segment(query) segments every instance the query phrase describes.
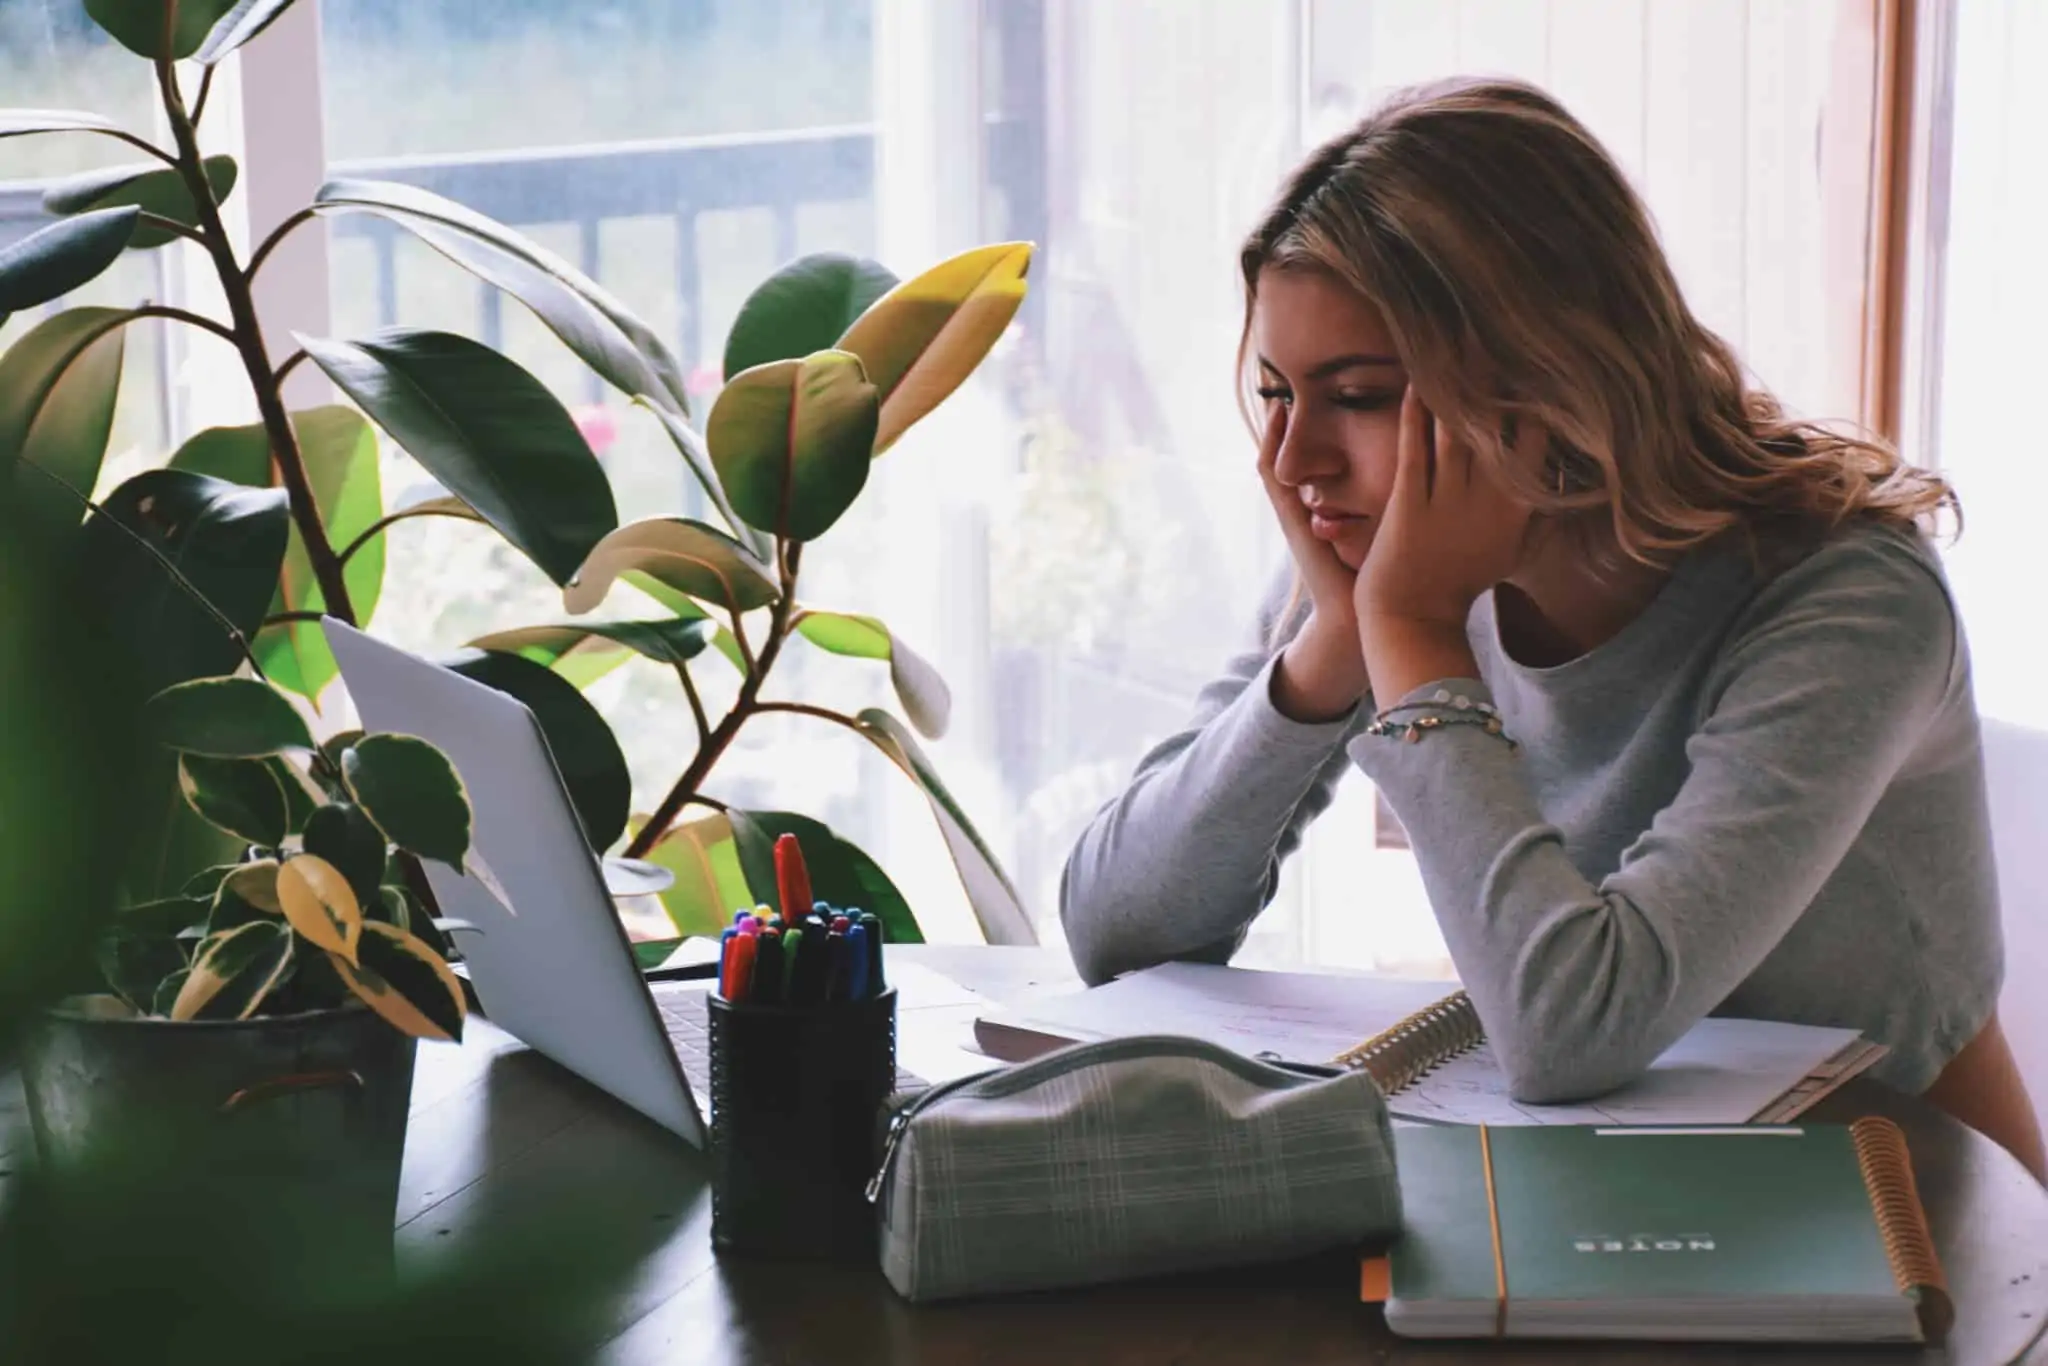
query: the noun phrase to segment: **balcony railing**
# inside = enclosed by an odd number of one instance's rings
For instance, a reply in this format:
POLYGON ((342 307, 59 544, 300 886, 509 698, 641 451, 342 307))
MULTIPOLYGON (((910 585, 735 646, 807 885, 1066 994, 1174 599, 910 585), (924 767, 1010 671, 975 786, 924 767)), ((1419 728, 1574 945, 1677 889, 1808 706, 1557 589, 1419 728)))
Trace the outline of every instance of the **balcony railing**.
MULTIPOLYGON (((874 130, 865 124, 790 131, 500 152, 400 157, 335 163, 332 176, 401 182, 444 196, 515 228, 568 223, 575 231, 574 264, 595 280, 605 277, 601 229, 607 221, 665 219, 672 221, 675 336, 668 338, 687 368, 695 364, 706 277, 697 250, 699 216, 724 210, 766 210, 772 223, 774 258, 778 263, 797 254, 799 213, 807 206, 873 199, 874 130)), ((988 176, 1009 221, 993 229, 1006 236, 1044 237, 1042 130, 1033 122, 1002 118, 988 123, 988 176)), ((387 327, 401 319, 396 250, 404 231, 370 214, 344 214, 331 220, 337 241, 364 240, 373 245, 376 324, 387 327)), ((36 183, 0 184, 0 250, 48 223, 36 183)), ((478 339, 502 346, 502 294, 479 284, 478 339)), ((671 301, 628 299, 636 310, 671 301)), ((158 294, 165 282, 158 252, 158 294)))

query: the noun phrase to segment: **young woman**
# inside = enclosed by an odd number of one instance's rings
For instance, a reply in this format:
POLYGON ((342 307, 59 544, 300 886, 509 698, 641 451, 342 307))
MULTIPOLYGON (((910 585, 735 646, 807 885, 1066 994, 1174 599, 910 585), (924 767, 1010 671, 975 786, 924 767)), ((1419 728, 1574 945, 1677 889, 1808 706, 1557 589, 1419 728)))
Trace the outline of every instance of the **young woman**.
POLYGON ((2043 1173, 2042 1141, 1995 1013, 2003 956, 1966 640, 1926 530, 1953 492, 1881 445, 1787 418, 1686 306, 1642 204, 1590 133, 1543 93, 1518 83, 1458 81, 1406 93, 1308 158, 1241 250, 1248 309, 1241 361, 1264 414, 1258 468, 1294 562, 1263 610, 1258 644, 1203 690, 1189 727, 1153 749, 1069 854, 1061 917, 1078 967, 1090 982, 1169 959, 1227 960, 1272 895, 1280 866, 1349 768, 1362 770, 1401 816, 1454 962, 1519 1099, 1549 1103, 1591 1097, 1629 1081, 1706 1014, 1852 1026, 1891 1049, 1875 1074, 1968 1120, 2043 1173))

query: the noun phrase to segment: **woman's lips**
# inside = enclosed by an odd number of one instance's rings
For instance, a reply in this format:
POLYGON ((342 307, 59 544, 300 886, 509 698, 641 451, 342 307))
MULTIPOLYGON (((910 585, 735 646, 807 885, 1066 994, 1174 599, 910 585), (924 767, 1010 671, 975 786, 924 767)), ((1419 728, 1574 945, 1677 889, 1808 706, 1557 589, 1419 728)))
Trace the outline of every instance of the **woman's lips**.
POLYGON ((1310 510, 1310 527, 1313 537, 1327 541, 1333 541, 1343 536, 1347 531, 1364 525, 1370 520, 1365 516, 1310 510))

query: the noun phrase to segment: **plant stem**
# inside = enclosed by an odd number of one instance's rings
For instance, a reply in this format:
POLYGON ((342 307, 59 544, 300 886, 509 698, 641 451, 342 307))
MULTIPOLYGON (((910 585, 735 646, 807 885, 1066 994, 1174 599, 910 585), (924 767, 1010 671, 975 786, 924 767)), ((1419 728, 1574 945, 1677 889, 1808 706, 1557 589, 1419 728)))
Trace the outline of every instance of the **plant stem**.
POLYGON ((396 522, 422 516, 441 516, 472 521, 478 520, 473 514, 442 508, 413 507, 392 513, 380 518, 348 544, 339 554, 338 559, 343 565, 374 537, 396 522))
POLYGON ((308 352, 301 348, 296 350, 280 364, 274 374, 274 381, 281 386, 292 370, 309 358, 308 352))
POLYGON ((804 715, 832 722, 847 728, 865 737, 869 734, 856 719, 825 708, 795 702, 762 702, 755 707, 756 713, 782 713, 804 715))
MULTIPOLYGON (((700 785, 751 715, 760 708, 759 692, 787 637, 786 622, 796 603, 795 590, 802 546, 798 543, 778 558, 780 570, 780 594, 772 610, 770 634, 757 660, 752 660, 732 708, 699 747, 690 764, 625 851, 626 857, 642 858, 670 828, 683 806, 695 797, 700 785)), ((737 628, 738 613, 733 616, 737 628)))
POLYGON ((198 93, 192 107, 191 118, 195 126, 200 122, 211 92, 217 67, 210 65, 204 69, 198 93))
POLYGON ((258 246, 244 272, 245 279, 252 281, 260 267, 273 251, 293 229, 316 216, 315 209, 308 207, 296 211, 277 226, 258 246))
MULTIPOLYGON (((171 59, 165 55, 156 61, 159 90, 178 151, 177 165, 194 200, 204 244, 212 258, 229 308, 233 339, 242 358, 301 539, 328 612, 350 625, 358 625, 338 559, 328 538, 308 478, 303 457, 276 379, 257 317, 249 281, 236 259, 205 173, 194 126, 185 106, 171 59)), ((167 21, 175 16, 175 5, 166 5, 167 21)))
POLYGON ((708 739, 710 731, 707 715, 700 696, 686 665, 677 661, 675 668, 692 710, 698 733, 698 741, 700 749, 708 739))
POLYGON ((723 813, 729 810, 727 804, 713 798, 699 794, 694 794, 687 799, 686 805, 699 805, 718 812, 723 813))
POLYGON ((215 621, 243 655, 257 678, 268 681, 245 636, 182 572, 168 557, 132 528, 114 517, 92 499, 55 474, 31 462, 21 461, 21 467, 32 470, 57 485, 105 523, 129 538, 151 556, 182 591, 215 621))

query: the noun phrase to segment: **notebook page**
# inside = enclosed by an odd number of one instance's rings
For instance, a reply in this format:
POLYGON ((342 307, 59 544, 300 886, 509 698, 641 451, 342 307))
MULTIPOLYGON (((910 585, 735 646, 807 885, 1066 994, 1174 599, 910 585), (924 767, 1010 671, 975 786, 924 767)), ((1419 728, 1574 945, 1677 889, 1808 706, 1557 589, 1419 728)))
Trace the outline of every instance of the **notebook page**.
POLYGON ((1389 1100, 1389 1110, 1405 1118, 1442 1123, 1502 1125, 1563 1124, 1708 1124, 1745 1122, 1861 1036, 1856 1031, 1750 1020, 1708 1018, 1697 1025, 1662 1055, 1638 1081, 1586 1104, 1539 1106, 1515 1102, 1490 1048, 1485 1045, 1439 1066, 1389 1100))
POLYGON ((1286 1061, 1322 1064, 1457 990, 1455 982, 1323 973, 1292 973, 1187 963, 1169 963, 1128 975, 1087 991, 1036 1000, 990 1017, 1000 1022, 1075 1040, 1147 1034, 1172 1034, 1200 1038, 1248 1056, 1270 1055, 1286 1061))

